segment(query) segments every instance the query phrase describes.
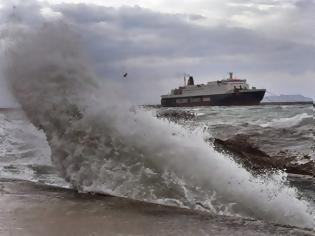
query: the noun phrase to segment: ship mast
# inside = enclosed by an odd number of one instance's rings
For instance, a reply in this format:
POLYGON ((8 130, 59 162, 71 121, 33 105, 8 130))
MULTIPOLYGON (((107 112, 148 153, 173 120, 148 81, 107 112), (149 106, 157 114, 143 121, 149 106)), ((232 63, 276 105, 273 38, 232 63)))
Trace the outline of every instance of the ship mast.
POLYGON ((187 85, 186 75, 189 79, 190 75, 191 74, 185 73, 184 73, 184 87, 188 86, 187 85))

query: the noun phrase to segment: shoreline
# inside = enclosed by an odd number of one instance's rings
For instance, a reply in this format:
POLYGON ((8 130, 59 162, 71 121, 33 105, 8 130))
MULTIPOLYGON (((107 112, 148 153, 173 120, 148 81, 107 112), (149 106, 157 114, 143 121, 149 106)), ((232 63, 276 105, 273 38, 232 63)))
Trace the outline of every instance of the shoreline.
POLYGON ((94 236, 105 235, 226 235, 315 235, 314 229, 306 229, 263 222, 258 220, 226 216, 213 215, 198 211, 136 201, 128 199, 99 194, 79 193, 74 190, 39 184, 26 181, 7 179, 0 179, 0 234, 4 236, 9 235, 21 236, 58 235, 75 235, 79 236, 88 235, 94 236))

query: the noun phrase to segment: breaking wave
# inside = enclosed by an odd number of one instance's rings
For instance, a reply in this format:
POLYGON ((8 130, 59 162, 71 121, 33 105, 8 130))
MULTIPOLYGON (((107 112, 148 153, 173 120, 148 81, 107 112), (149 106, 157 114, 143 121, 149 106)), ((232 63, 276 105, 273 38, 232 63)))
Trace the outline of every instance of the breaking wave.
POLYGON ((22 40, 15 39, 15 44, 10 48, 6 76, 10 82, 13 92, 27 115, 34 125, 45 132, 51 151, 52 160, 64 178, 80 191, 96 191, 134 199, 205 210, 218 214, 230 214, 256 218, 279 223, 312 227, 315 225, 309 202, 299 199, 297 190, 286 185, 286 176, 282 173, 275 174, 270 177, 255 177, 228 157, 215 151, 204 139, 204 134, 200 131, 189 131, 178 125, 157 119, 149 112, 133 106, 124 97, 125 92, 119 84, 106 80, 98 79, 81 49, 80 43, 65 24, 47 24, 38 31, 24 35, 22 40))
POLYGON ((274 119, 270 122, 264 123, 266 124, 262 124, 259 126, 266 128, 264 127, 282 128, 287 128, 299 125, 302 121, 308 118, 313 118, 312 116, 306 113, 301 113, 303 114, 298 114, 292 117, 286 118, 274 119))

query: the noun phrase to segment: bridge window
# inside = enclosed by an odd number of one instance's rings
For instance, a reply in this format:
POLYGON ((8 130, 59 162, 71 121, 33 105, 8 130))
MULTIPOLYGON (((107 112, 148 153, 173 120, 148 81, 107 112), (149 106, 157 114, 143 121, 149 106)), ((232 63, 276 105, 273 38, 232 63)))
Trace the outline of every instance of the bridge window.
POLYGON ((190 102, 200 102, 201 100, 201 98, 199 97, 195 98, 190 98, 190 102))
POLYGON ((188 103, 188 99, 186 98, 182 99, 176 99, 176 103, 179 104, 188 103))

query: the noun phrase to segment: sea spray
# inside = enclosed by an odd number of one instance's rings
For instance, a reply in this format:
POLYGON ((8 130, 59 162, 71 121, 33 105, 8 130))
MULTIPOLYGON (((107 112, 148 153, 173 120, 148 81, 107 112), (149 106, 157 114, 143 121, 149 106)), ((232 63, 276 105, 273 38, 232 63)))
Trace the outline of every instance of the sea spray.
POLYGON ((248 172, 229 158, 215 151, 204 140, 202 134, 186 130, 178 125, 154 118, 151 113, 132 106, 124 97, 124 90, 117 84, 108 80, 101 80, 94 74, 89 62, 82 51, 80 44, 67 25, 60 23, 46 25, 36 32, 32 32, 20 39, 16 38, 13 46, 9 49, 6 76, 17 99, 33 124, 44 131, 51 147, 52 159, 65 179, 78 189, 85 191, 98 191, 140 200, 170 204, 193 208, 203 207, 214 213, 223 214, 243 215, 274 222, 303 226, 314 227, 314 217, 311 212, 310 205, 304 200, 299 199, 297 190, 285 185, 285 175, 281 173, 268 177, 254 177, 248 172))

